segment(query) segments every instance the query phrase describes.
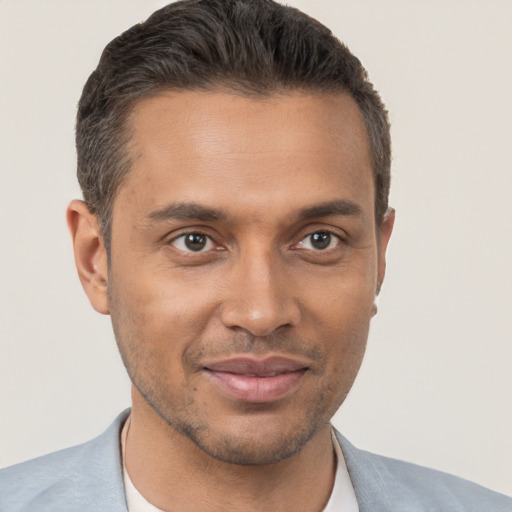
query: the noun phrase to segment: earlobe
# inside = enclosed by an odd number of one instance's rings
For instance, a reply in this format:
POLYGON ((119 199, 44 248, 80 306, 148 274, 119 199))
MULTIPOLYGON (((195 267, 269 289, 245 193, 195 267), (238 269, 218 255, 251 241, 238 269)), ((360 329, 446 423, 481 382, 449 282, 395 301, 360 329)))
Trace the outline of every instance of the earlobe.
POLYGON ((93 308, 101 314, 109 314, 108 293, 108 264, 106 251, 103 238, 96 215, 91 213, 84 202, 79 200, 73 200, 69 205, 67 211, 67 222, 72 238, 76 266, 81 283, 93 308))
POLYGON ((376 295, 378 295, 385 277, 386 265, 386 253, 389 240, 394 227, 395 217, 395 210, 392 208, 388 208, 383 218, 380 226, 378 230, 378 265, 377 272, 376 295))

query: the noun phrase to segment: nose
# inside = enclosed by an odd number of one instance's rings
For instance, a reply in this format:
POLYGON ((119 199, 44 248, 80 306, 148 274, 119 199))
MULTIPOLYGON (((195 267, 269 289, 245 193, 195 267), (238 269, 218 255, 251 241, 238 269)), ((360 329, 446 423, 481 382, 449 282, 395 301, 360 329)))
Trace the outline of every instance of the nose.
POLYGON ((279 262, 269 254, 258 255, 253 251, 237 262, 230 273, 229 283, 225 283, 229 288, 228 298, 222 304, 221 317, 224 324, 227 328, 244 330, 257 337, 268 336, 281 328, 296 326, 300 320, 300 309, 293 292, 294 288, 293 283, 287 277, 287 272, 279 262))

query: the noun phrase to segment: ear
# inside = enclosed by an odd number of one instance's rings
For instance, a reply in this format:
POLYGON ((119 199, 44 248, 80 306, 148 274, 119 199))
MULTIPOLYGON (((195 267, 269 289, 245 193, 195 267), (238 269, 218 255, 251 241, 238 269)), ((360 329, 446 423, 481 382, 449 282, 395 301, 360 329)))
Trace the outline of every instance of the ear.
POLYGON ((72 238, 76 266, 81 283, 93 308, 101 314, 109 314, 108 293, 108 271, 107 254, 98 221, 96 215, 92 214, 84 202, 79 200, 73 200, 69 205, 67 211, 67 222, 72 238))
POLYGON ((385 276, 386 266, 386 252, 388 244, 393 228, 395 220, 395 210, 389 207, 383 218, 380 226, 378 229, 377 237, 378 263, 377 272, 376 295, 378 295, 385 276))

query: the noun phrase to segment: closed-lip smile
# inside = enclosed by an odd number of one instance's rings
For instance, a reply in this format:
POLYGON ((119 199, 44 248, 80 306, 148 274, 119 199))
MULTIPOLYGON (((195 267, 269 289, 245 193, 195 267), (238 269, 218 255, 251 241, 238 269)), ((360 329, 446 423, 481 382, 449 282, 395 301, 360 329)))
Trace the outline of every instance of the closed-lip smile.
POLYGON ((274 401, 282 398, 296 389, 309 368, 304 362, 287 357, 277 356, 262 358, 246 357, 234 357, 218 361, 207 362, 203 367, 204 371, 221 390, 224 394, 233 399, 246 402, 261 403, 274 401))

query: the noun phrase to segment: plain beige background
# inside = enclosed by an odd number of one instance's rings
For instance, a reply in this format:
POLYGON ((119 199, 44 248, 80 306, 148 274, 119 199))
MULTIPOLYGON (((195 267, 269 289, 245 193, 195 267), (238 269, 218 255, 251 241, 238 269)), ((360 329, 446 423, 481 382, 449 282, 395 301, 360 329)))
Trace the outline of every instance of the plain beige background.
MULTIPOLYGON (((397 209, 396 231, 391 242, 388 271, 363 368, 349 397, 333 423, 359 447, 455 473, 507 494, 512 494, 512 133, 512 1, 506 0, 295 0, 290 2, 326 23, 362 59, 391 112, 394 153, 392 203, 397 209)), ((80 194, 75 182, 73 130, 75 106, 84 83, 106 42, 165 3, 157 0, 0 0, 0 467, 91 438, 104 429, 119 411, 129 404, 129 384, 117 353, 108 318, 92 312, 76 277, 64 216, 67 202, 80 194)))

